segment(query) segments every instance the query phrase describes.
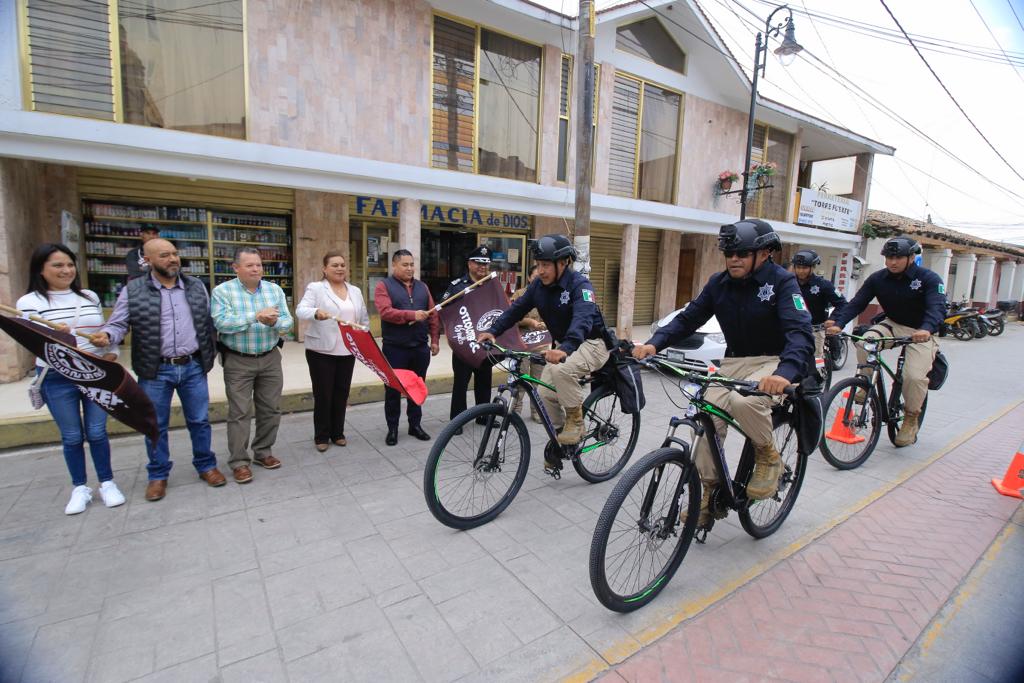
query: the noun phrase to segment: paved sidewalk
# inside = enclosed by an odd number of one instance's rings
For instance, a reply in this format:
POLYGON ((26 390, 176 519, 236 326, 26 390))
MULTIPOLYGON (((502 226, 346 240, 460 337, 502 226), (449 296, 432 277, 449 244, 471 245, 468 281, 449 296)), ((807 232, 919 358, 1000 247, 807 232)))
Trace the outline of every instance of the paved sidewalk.
POLYGON ((1024 405, 1019 406, 972 438, 769 571, 602 677, 602 681, 738 681, 767 679, 793 681, 880 681, 886 678, 954 592, 1019 507, 1020 500, 996 495, 989 482, 990 474, 1003 468, 1019 445, 1024 405))

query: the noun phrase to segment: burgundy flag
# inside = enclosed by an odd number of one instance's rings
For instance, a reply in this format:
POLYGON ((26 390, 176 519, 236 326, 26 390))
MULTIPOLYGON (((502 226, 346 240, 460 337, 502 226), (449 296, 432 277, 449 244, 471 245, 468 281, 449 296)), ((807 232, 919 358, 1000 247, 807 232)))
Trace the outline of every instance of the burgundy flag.
POLYGON ((427 396, 427 388, 422 378, 410 370, 392 368, 369 332, 339 323, 342 340, 352 355, 369 368, 389 387, 398 391, 418 405, 422 405, 427 396))
MULTIPOLYGON (((474 367, 479 367, 487 357, 487 353, 476 340, 478 333, 489 329, 501 314, 510 307, 501 285, 497 280, 491 279, 443 308, 440 315, 452 351, 461 360, 474 367)), ((551 335, 546 331, 529 331, 522 333, 514 326, 497 338, 497 342, 503 347, 519 350, 528 350, 552 344, 551 335)))
POLYGON ((56 372, 76 385, 82 393, 102 408, 114 418, 153 440, 158 438, 159 432, 154 408, 149 398, 127 371, 117 362, 106 360, 78 349, 74 343, 67 343, 67 335, 24 319, 0 315, 0 327, 16 341, 50 366, 52 372, 56 372))

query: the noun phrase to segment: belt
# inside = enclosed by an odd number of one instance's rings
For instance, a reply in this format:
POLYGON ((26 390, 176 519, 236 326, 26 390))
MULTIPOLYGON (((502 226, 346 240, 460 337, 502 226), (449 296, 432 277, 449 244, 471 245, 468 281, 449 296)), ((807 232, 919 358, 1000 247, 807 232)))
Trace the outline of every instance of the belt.
POLYGON ((235 350, 222 344, 222 351, 235 355, 248 358, 260 358, 269 354, 279 347, 275 346, 268 350, 260 353, 246 353, 235 350))
POLYGON ((160 361, 162 364, 181 365, 186 365, 194 359, 198 354, 198 352, 194 353, 175 357, 161 357, 160 361))

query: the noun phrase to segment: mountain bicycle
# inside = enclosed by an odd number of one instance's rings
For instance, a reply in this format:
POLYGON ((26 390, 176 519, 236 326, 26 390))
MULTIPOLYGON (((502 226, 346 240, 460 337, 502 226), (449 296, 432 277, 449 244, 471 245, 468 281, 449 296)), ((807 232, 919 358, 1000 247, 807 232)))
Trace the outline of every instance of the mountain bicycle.
POLYGON ((772 498, 753 501, 746 497, 746 487, 754 470, 754 446, 747 438, 734 477, 730 474, 723 447, 711 418, 720 418, 744 434, 737 422, 724 410, 704 399, 706 391, 713 386, 725 387, 745 395, 766 395, 758 391, 756 382, 690 372, 673 362, 655 355, 642 362, 662 374, 678 380, 681 393, 690 401, 684 417, 672 417, 662 447, 645 455, 622 475, 606 502, 597 523, 591 545, 589 567, 591 585, 599 601, 612 611, 629 612, 648 604, 664 589, 682 562, 693 539, 703 544, 716 519, 724 518, 729 510, 737 510, 743 529, 754 538, 764 538, 778 530, 794 506, 804 478, 809 452, 801 444, 809 444, 812 452, 820 435, 819 423, 811 440, 799 438, 801 412, 794 397, 803 396, 804 389, 791 385, 784 393, 790 399, 772 409, 775 445, 784 461, 777 494, 772 498), (707 437, 719 483, 710 497, 711 521, 698 529, 702 485, 691 452, 697 438, 707 437), (689 441, 675 435, 679 427, 688 427, 694 437, 689 441), (685 512, 685 522, 680 522, 680 512, 685 512))
MULTIPOLYGON (((867 375, 859 374, 836 383, 827 397, 824 412, 826 431, 819 446, 825 460, 835 468, 843 470, 856 468, 866 462, 876 447, 881 431, 881 423, 886 423, 888 436, 893 446, 905 413, 902 392, 906 347, 913 342, 911 337, 866 337, 843 333, 837 335, 862 343, 867 356, 865 364, 858 364, 858 370, 869 370, 867 375), (881 349, 902 347, 894 371, 881 356, 881 349), (892 380, 892 388, 886 401, 885 374, 892 380)), ((919 424, 923 424, 927 403, 927 396, 920 410, 919 424)))
POLYGON ((510 408, 524 392, 541 417, 548 439, 545 449, 545 472, 557 480, 561 478, 562 461, 569 460, 578 474, 591 484, 606 481, 619 473, 631 456, 639 435, 640 413, 623 413, 612 384, 600 370, 581 380, 581 384, 593 387, 583 404, 584 435, 579 444, 563 446, 557 442, 557 431, 538 393, 537 385, 554 391, 554 386, 519 370, 526 359, 535 365, 545 365, 544 355, 513 350, 488 342, 484 347, 492 350, 493 361, 507 363, 508 381, 500 386, 493 402, 472 407, 456 416, 442 431, 431 449, 424 471, 423 490, 428 508, 439 522, 456 529, 471 529, 490 522, 508 506, 518 493, 525 479, 530 459, 530 435, 522 418, 510 408))

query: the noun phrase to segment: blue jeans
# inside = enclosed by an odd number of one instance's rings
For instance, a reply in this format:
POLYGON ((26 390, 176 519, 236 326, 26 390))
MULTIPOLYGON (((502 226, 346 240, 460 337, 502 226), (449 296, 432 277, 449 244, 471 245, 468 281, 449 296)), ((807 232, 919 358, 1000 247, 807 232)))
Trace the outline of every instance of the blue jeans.
POLYGON ((211 429, 208 416, 209 400, 207 378, 199 363, 194 359, 186 365, 161 364, 156 377, 152 379, 139 378, 139 384, 152 401, 156 412, 159 436, 155 444, 146 437, 146 447, 149 460, 147 467, 149 480, 167 480, 174 462, 170 460, 167 434, 173 393, 177 391, 191 439, 193 454, 193 465, 200 474, 216 467, 216 457, 211 448, 211 429))
MULTIPOLYGON (((84 395, 77 386, 53 370, 44 377, 41 387, 41 393, 52 416, 60 431, 65 461, 74 486, 86 485, 87 481, 84 442, 88 440, 95 471, 100 482, 113 480, 110 446, 106 429, 107 413, 98 405, 84 395)), ((42 370, 37 365, 37 374, 42 370)))

